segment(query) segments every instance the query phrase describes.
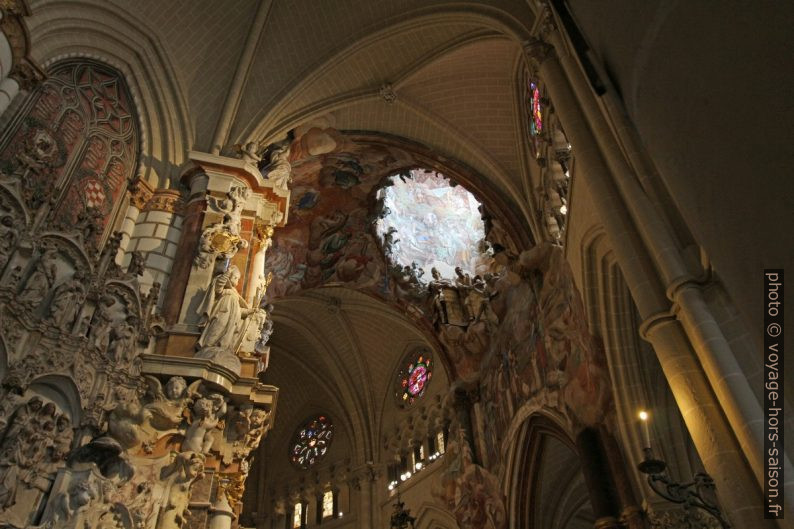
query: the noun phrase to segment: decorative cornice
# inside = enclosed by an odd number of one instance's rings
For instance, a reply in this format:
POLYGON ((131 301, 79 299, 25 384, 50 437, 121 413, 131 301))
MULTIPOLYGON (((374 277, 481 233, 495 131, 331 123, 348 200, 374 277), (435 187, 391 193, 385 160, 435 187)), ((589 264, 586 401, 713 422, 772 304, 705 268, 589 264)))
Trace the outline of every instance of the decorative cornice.
POLYGON ((136 207, 139 211, 143 210, 146 204, 150 199, 154 191, 151 185, 140 177, 130 182, 128 189, 130 200, 130 205, 136 207))
POLYGON ((171 189, 159 189, 154 191, 144 208, 145 211, 162 211, 172 213, 179 213, 182 205, 181 193, 177 190, 171 189))

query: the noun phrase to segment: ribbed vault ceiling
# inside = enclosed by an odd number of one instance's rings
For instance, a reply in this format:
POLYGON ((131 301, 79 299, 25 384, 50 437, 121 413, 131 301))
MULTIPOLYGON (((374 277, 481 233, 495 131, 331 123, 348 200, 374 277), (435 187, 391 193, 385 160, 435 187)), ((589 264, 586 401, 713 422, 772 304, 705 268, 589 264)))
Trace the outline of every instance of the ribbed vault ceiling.
MULTIPOLYGON (((286 455, 291 437, 301 422, 313 413, 328 413, 335 422, 338 436, 329 452, 327 462, 349 464, 354 467, 370 460, 377 460, 382 430, 393 431, 392 420, 383 420, 399 413, 391 395, 393 377, 399 363, 408 350, 418 346, 430 346, 423 335, 412 322, 381 301, 353 290, 335 287, 325 287, 275 301, 274 317, 275 325, 271 341, 270 365, 263 380, 280 388, 275 425, 260 449, 267 453, 272 466, 269 470, 285 477, 297 477, 301 474, 289 465, 286 455)), ((441 359, 437 358, 433 381, 429 388, 429 394, 443 394, 448 383, 441 359)))
MULTIPOLYGON (((521 97, 521 43, 535 19, 524 0, 484 0, 449 3, 441 0, 392 0, 385 2, 290 0, 176 0, 165 5, 158 1, 30 0, 32 16, 27 19, 37 60, 44 62, 75 53, 113 61, 133 78, 131 85, 140 87, 139 111, 149 119, 160 120, 150 126, 154 141, 167 141, 166 137, 186 138, 184 149, 209 150, 225 104, 232 101, 232 121, 224 152, 231 152, 231 145, 252 140, 267 142, 281 139, 286 131, 330 112, 337 129, 356 129, 391 133, 422 144, 474 168, 513 199, 520 208, 526 203, 526 152, 523 126, 516 111, 521 97), (270 6, 241 92, 231 91, 235 72, 259 7, 270 6), (390 83, 397 94, 397 102, 388 105, 378 93, 383 83, 390 83), (163 114, 176 113, 180 119, 169 121, 163 114), (101 49, 115 50, 110 56, 102 56, 101 49)), ((178 174, 184 154, 181 148, 166 159, 151 159, 163 186, 178 174)))

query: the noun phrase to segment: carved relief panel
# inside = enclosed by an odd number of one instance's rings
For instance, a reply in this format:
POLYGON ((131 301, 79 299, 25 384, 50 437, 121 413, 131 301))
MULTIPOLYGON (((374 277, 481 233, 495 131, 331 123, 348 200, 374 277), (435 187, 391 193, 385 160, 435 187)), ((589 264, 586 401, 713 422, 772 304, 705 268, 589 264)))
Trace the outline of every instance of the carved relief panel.
POLYGON ((19 182, 27 206, 32 209, 42 209, 56 225, 69 226, 86 217, 96 217, 97 232, 85 234, 94 244, 115 211, 127 180, 134 175, 139 147, 139 129, 128 88, 120 75, 108 67, 88 62, 65 62, 52 68, 49 77, 36 89, 21 116, 17 117, 15 124, 0 140, 0 175, 19 182))

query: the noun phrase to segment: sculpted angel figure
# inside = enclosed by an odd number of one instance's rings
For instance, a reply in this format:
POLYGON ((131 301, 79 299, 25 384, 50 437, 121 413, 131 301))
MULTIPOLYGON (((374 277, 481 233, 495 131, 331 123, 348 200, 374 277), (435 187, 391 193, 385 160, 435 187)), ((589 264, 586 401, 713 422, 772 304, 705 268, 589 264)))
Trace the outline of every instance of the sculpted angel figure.
POLYGON ((170 483, 166 504, 161 507, 161 512, 157 527, 161 529, 180 529, 186 526, 187 519, 190 514, 188 508, 190 497, 190 489, 193 482, 202 477, 204 468, 204 457, 201 453, 189 452, 183 452, 176 455, 172 464, 163 468, 161 476, 161 480, 169 479, 170 483))
POLYGON ((201 307, 202 322, 204 329, 197 343, 199 349, 214 347, 233 352, 236 347, 244 318, 262 309, 251 309, 235 288, 241 276, 239 269, 232 264, 227 271, 217 276, 213 281, 202 302, 201 307))
POLYGON ((165 389, 156 377, 145 374, 144 378, 147 385, 147 395, 150 400, 144 407, 150 412, 149 420, 154 429, 165 430, 176 428, 182 420, 182 412, 188 404, 191 398, 198 395, 198 390, 201 380, 194 381, 189 387, 183 377, 179 376, 172 377, 166 382, 165 389))
POLYGON ((224 398, 219 394, 210 394, 209 396, 200 398, 194 404, 192 410, 192 421, 185 434, 185 438, 182 444, 182 452, 189 451, 205 454, 209 452, 212 447, 213 441, 212 431, 219 426, 221 419, 225 416, 227 409, 227 405, 224 398))
POLYGON ((227 199, 215 200, 215 207, 224 213, 223 225, 227 228, 230 234, 236 236, 240 235, 242 211, 250 195, 250 188, 243 186, 233 186, 227 194, 227 199))

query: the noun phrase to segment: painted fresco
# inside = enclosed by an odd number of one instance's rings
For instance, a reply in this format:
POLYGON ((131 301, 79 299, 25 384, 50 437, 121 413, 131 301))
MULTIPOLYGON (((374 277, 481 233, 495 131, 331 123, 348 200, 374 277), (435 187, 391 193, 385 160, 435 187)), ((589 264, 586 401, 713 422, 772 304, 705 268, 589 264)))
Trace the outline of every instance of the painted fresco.
MULTIPOLYGON (((513 421, 523 407, 551 410, 558 416, 565 418, 571 431, 602 422, 612 407, 605 356, 599 342, 590 334, 581 297, 574 284, 572 273, 560 247, 548 244, 522 253, 505 266, 495 283, 491 307, 499 323, 482 334, 489 344, 482 355, 465 348, 465 340, 446 340, 442 329, 441 340, 457 367, 459 378, 476 386, 480 405, 476 431, 466 431, 453 419, 449 434, 457 443, 457 451, 450 449, 454 456, 445 458, 445 468, 436 489, 436 495, 455 516, 462 529, 486 527, 500 529, 505 527, 503 500, 488 493, 505 473, 505 443, 513 421), (469 453, 469 446, 478 448, 477 464, 469 453)), ((463 333, 464 337, 477 327, 470 325, 463 333)))
POLYGON ((385 177, 415 163, 410 155, 400 149, 357 144, 334 129, 310 129, 293 143, 291 150, 291 162, 293 170, 292 196, 287 226, 278 230, 267 255, 267 266, 274 276, 267 293, 270 298, 275 299, 309 288, 337 285, 368 291, 384 299, 395 300, 395 289, 381 247, 374 230, 374 224, 378 217, 376 210, 376 191, 385 177))
POLYGON ((491 236, 505 233, 495 217, 485 227, 492 257, 479 264, 472 256, 450 251, 448 237, 462 239, 475 249, 481 233, 478 226, 450 229, 447 220, 472 206, 464 201, 441 204, 442 216, 435 212, 416 194, 416 183, 431 182, 437 190, 447 186, 431 172, 409 170, 417 165, 409 154, 396 148, 357 145, 335 129, 313 129, 298 138, 291 147, 294 180, 289 224, 276 233, 266 261, 274 275, 268 294, 274 298, 325 285, 341 285, 370 293, 398 306, 433 332, 451 365, 454 382, 473 389, 479 403, 472 431, 465 431, 455 418, 450 426, 451 446, 434 496, 454 514, 461 529, 505 527, 503 498, 493 492, 504 475, 504 448, 512 423, 522 407, 552 410, 567 421, 571 430, 602 422, 611 409, 608 374, 600 343, 589 333, 582 299, 574 284, 571 271, 560 246, 546 244, 521 252, 505 238, 500 245, 491 236), (426 268, 457 258, 468 264, 469 270, 460 269, 444 274, 426 268), (375 226, 391 209, 405 216, 396 223, 381 222, 380 236, 375 226), (401 176, 378 197, 385 177, 402 172, 401 176), (390 263, 386 257, 405 255, 402 262, 390 263), (457 233, 466 228, 477 235, 457 233), (385 200, 391 193, 395 201, 385 200))

